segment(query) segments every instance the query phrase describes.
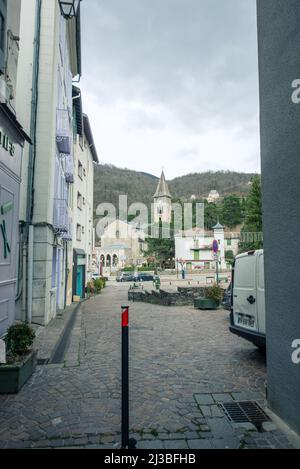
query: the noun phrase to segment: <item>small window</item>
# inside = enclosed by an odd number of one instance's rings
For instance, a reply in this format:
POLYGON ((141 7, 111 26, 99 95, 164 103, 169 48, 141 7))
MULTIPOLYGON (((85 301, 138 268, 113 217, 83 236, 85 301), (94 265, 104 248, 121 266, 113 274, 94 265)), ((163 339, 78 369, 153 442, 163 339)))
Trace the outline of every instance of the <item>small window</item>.
POLYGON ((77 205, 78 209, 82 210, 83 203, 83 199, 82 196, 78 191, 77 196, 77 205))
POLYGON ((85 232, 85 229, 83 225, 82 227, 82 234, 86 233, 85 232))
POLYGON ((81 237, 82 233, 81 225, 79 224, 77 224, 76 231, 76 237, 77 241, 81 241, 81 237))
POLYGON ((227 239, 227 246, 231 246, 232 245, 232 241, 231 238, 229 239, 227 239))
POLYGON ((83 175, 85 178, 86 174, 86 171, 83 167, 83 175))
POLYGON ((82 180, 83 178, 83 167, 81 162, 79 160, 78 165, 78 175, 82 180))
POLYGON ((85 197, 83 197, 83 205, 85 205, 85 197))
POLYGON ((1 51, 5 52, 5 20, 4 16, 0 13, 0 47, 1 51))

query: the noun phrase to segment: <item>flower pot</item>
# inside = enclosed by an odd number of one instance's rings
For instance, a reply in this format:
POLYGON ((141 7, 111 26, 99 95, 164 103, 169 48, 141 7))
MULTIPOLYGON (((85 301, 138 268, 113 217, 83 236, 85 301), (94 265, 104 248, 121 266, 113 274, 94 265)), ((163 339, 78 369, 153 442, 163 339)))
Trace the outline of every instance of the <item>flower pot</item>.
POLYGON ((18 393, 23 386, 28 380, 36 369, 37 359, 37 351, 33 351, 24 357, 23 361, 15 364, 8 364, 0 365, 0 394, 18 393))
POLYGON ((209 310, 214 310, 218 308, 220 304, 220 302, 212 299, 202 298, 196 298, 194 301, 194 307, 198 309, 209 310))

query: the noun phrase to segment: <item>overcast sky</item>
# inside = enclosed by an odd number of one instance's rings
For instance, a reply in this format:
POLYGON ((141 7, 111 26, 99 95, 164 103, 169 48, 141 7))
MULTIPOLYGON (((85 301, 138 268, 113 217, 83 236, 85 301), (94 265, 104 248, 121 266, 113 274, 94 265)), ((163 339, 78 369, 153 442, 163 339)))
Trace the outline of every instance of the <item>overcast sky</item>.
POLYGON ((188 173, 225 169, 249 172, 260 172, 258 113, 258 84, 255 0, 82 0, 82 42, 83 76, 81 83, 85 113, 89 115, 101 163, 106 163, 159 175, 163 166, 168 180, 188 173))

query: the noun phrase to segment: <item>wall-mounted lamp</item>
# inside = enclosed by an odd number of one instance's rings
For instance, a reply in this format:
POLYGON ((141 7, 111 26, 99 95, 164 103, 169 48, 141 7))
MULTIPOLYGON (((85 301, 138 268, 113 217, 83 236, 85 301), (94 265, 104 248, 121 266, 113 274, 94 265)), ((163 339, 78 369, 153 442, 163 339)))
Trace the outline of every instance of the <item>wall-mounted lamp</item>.
POLYGON ((73 18, 76 16, 79 5, 81 0, 58 0, 59 2, 61 13, 64 18, 68 20, 73 18))

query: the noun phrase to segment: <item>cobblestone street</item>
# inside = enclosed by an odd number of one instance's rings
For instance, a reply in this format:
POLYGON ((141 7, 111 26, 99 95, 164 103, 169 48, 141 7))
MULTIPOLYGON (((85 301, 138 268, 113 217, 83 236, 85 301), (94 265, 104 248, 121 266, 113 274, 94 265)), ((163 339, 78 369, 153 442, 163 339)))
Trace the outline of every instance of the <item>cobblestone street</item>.
MULTIPOLYGON (((253 424, 230 424, 218 405, 219 402, 237 400, 254 400, 265 407, 265 390, 266 368, 264 354, 247 342, 234 336, 228 331, 229 315, 228 311, 202 311, 189 307, 165 307, 141 303, 130 303, 130 401, 131 435, 138 440, 138 448, 176 448, 180 449, 213 448, 254 448, 258 447, 287 448, 291 446, 286 436, 271 422, 264 423, 259 432, 253 424)), ((120 306, 127 302, 127 286, 110 284, 99 296, 81 304, 77 314, 70 342, 63 363, 39 365, 34 375, 18 395, 0 395, 0 447, 7 448, 87 447, 92 448, 112 448, 120 439, 120 306)))

